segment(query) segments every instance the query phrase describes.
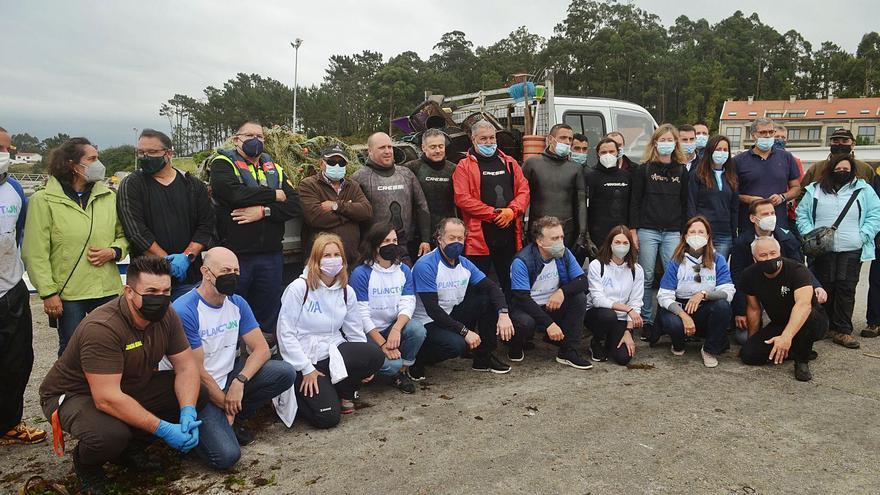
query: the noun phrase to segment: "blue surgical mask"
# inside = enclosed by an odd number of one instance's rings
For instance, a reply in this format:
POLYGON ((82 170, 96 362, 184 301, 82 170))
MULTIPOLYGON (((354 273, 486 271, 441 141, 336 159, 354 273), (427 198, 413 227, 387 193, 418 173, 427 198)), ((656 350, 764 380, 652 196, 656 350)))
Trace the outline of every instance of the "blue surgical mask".
POLYGON ((712 155, 712 159, 715 165, 724 165, 728 160, 731 154, 727 151, 714 151, 712 155))
POLYGON ((623 157, 626 156, 626 152, 625 152, 624 148, 621 147, 619 150, 619 157, 623 157))
POLYGON ((656 148, 660 156, 667 156, 671 155, 674 151, 676 147, 676 142, 656 142, 656 148))
POLYGON ((697 146, 695 142, 693 143, 683 143, 682 147, 686 154, 693 154, 695 151, 697 146))
POLYGON ((772 137, 759 137, 756 141, 756 145, 758 149, 765 152, 771 150, 774 144, 775 139, 772 137))
POLYGON ((462 253, 464 249, 464 244, 460 242, 452 242, 443 247, 443 252, 449 260, 457 260, 462 253))
POLYGON ((496 152, 497 148, 497 144, 476 144, 477 150, 481 155, 488 157, 494 156, 496 152))
POLYGON ((785 150, 786 146, 786 142, 784 139, 780 138, 775 138, 774 140, 773 149, 776 150, 785 150))
POLYGON ((567 157, 570 153, 570 145, 563 143, 557 142, 554 149, 554 153, 558 156, 563 157, 567 157))
POLYGON ((583 165, 586 163, 588 155, 587 153, 571 153, 570 157, 573 162, 580 164, 578 165, 583 165))
POLYGON ((325 169, 325 176, 332 181, 337 181, 341 180, 345 177, 346 171, 346 167, 343 165, 332 165, 328 163, 325 169))
POLYGON ((696 148, 701 149, 705 148, 707 144, 709 139, 708 135, 704 135, 700 134, 702 135, 697 135, 695 139, 696 148))

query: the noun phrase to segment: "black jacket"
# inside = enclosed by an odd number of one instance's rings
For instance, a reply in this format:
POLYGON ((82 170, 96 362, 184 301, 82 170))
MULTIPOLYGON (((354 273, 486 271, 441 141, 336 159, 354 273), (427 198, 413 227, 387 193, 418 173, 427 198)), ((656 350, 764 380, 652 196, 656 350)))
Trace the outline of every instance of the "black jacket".
POLYGON ((591 240, 598 246, 602 244, 612 228, 618 225, 626 225, 629 220, 629 214, 631 190, 631 172, 616 167, 608 169, 600 165, 595 169, 587 172, 585 177, 588 208, 588 223, 591 240))
POLYGON ((674 163, 664 164, 655 162, 642 164, 637 170, 631 173, 632 187, 629 216, 629 228, 643 228, 664 231, 681 231, 687 220, 687 186, 688 174, 684 165, 674 163))

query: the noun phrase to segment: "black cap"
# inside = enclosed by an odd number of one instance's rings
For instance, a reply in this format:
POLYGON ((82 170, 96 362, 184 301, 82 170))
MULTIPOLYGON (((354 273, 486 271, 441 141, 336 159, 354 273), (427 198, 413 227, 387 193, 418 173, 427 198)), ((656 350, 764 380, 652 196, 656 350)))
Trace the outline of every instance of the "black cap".
POLYGON ((851 131, 843 128, 839 128, 834 131, 828 139, 841 138, 847 138, 854 141, 854 137, 851 131))
POLYGON ((348 162, 348 158, 344 150, 340 145, 336 144, 331 144, 324 147, 321 151, 321 156, 325 159, 337 156, 348 162))

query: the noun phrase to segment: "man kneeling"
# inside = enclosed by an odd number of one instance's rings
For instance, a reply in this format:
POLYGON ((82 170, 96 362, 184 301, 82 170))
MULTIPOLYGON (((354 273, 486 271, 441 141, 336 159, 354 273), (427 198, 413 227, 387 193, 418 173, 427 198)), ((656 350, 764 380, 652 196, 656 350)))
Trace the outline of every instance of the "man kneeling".
POLYGON ((253 436, 242 427, 242 422, 275 397, 291 387, 296 375, 294 368, 284 361, 269 360, 270 350, 250 307, 243 297, 234 294, 239 276, 239 265, 234 252, 222 247, 217 247, 207 251, 201 270, 202 280, 200 286, 174 301, 173 307, 180 316, 187 337, 199 364, 201 383, 208 393, 209 402, 199 413, 203 423, 200 429, 200 441, 194 452, 214 468, 227 469, 233 466, 240 458, 240 447, 253 442, 253 436), (239 336, 247 347, 249 354, 246 359, 235 357, 239 336))
POLYGON ((73 463, 83 493, 104 494, 108 483, 102 465, 110 461, 143 471, 162 468, 147 458, 144 451, 152 433, 173 448, 185 453, 199 444, 199 424, 196 412, 200 389, 198 366, 175 311, 168 311, 171 289, 170 265, 166 260, 153 256, 136 258, 129 266, 123 295, 94 310, 78 326, 63 354, 53 366, 40 386, 41 407, 52 424, 56 452, 63 453, 62 429, 80 440, 73 451, 73 463), (166 354, 174 367, 174 371, 154 371, 166 354))
POLYGON ((756 365, 765 364, 768 360, 780 365, 790 354, 795 363, 795 378, 801 382, 813 379, 808 364, 814 341, 821 339, 827 330, 829 324, 827 316, 816 299, 809 270, 801 263, 780 257, 780 243, 772 237, 758 237, 752 244, 752 252, 756 263, 744 271, 740 280, 741 290, 746 294, 747 306, 748 339, 741 350, 741 359, 745 364, 756 365), (770 324, 761 329, 761 309, 762 305, 771 320, 770 324))

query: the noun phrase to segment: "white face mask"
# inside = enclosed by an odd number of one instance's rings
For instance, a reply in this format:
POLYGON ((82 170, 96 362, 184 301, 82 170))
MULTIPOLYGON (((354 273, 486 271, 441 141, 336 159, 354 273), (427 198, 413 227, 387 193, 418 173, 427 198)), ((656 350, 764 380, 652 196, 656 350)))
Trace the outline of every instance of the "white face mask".
POLYGON ((617 166, 618 157, 614 155, 609 153, 610 154, 604 154, 599 157, 599 163, 606 168, 612 168, 617 166))
POLYGON ((619 258, 623 258, 629 253, 630 249, 630 244, 614 244, 611 246, 612 254, 619 258))
POLYGON ((702 235, 691 235, 686 238, 686 242, 691 249, 697 251, 703 248, 708 244, 708 238, 702 235))
POLYGON ((767 232, 771 232, 775 230, 776 222, 776 218, 775 214, 770 216, 763 217, 758 220, 758 227, 762 230, 767 232))
POLYGON ((11 163, 10 153, 6 152, 0 152, 0 174, 5 174, 8 170, 11 163))

